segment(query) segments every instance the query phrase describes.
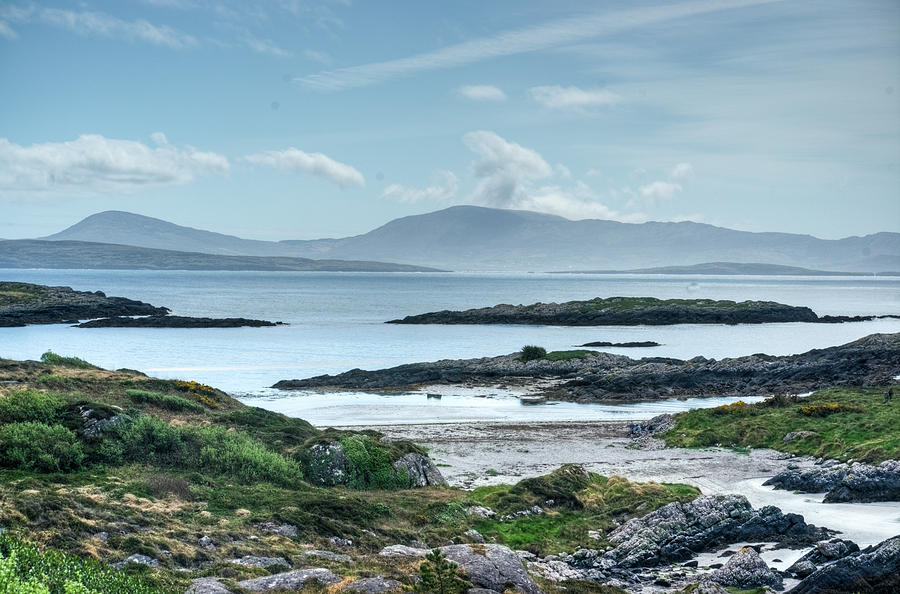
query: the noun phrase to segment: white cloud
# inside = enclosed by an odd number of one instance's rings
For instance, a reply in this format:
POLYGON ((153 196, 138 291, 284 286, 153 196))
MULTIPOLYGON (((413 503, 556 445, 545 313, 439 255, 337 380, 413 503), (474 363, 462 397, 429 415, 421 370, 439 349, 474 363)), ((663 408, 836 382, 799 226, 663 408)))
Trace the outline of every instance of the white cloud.
POLYGON ((655 181, 651 183, 640 187, 639 186, 638 191, 641 197, 652 200, 666 200, 672 198, 682 191, 682 186, 678 183, 663 181, 655 181))
POLYGON ((497 101, 495 102, 505 101, 507 98, 506 94, 498 87, 489 85, 466 85, 458 89, 459 94, 469 99, 477 101, 497 101))
POLYGON ((293 55, 290 52, 280 47, 270 40, 262 38, 258 38, 247 32, 243 32, 240 37, 241 42, 250 49, 258 53, 272 55, 280 57, 285 57, 293 55))
POLYGON ((152 148, 135 141, 106 138, 100 135, 83 135, 72 141, 21 146, 4 138, 0 139, 0 195, 7 197, 23 197, 46 194, 65 194, 132 193, 148 187, 187 184, 200 175, 225 175, 229 170, 229 163, 226 157, 212 152, 202 152, 190 147, 182 149, 169 146, 152 148))
POLYGON ((118 38, 134 41, 141 41, 177 49, 197 45, 197 40, 193 37, 164 25, 154 25, 144 20, 126 21, 105 13, 85 11, 79 12, 67 10, 46 8, 41 10, 36 16, 41 22, 69 30, 79 35, 118 38))
POLYGON ((552 86, 540 86, 531 88, 530 93, 533 99, 545 107, 552 109, 586 111, 594 108, 611 106, 621 102, 622 98, 618 95, 605 89, 583 89, 574 86, 566 87, 554 85, 552 86))
POLYGON ((566 166, 562 164, 556 164, 554 168, 557 175, 564 179, 571 179, 572 175, 571 170, 566 166))
POLYGON ((163 146, 168 144, 167 138, 165 134, 161 132, 156 132, 151 135, 151 139, 155 144, 159 146, 163 146))
POLYGON ((317 62, 321 64, 330 64, 333 60, 331 56, 325 52, 316 50, 308 49, 303 52, 303 55, 306 59, 317 62))
POLYGON ((365 180, 362 174, 352 166, 336 161, 321 153, 308 153, 296 148, 291 147, 281 151, 268 151, 243 157, 244 161, 256 165, 272 167, 283 172, 298 172, 307 173, 321 177, 343 188, 354 186, 360 187, 365 186, 365 180))
POLYGON ((542 50, 640 27, 701 14, 763 4, 781 0, 693 0, 671 5, 644 7, 619 11, 580 15, 519 29, 505 31, 492 36, 475 39, 433 51, 393 60, 372 63, 309 75, 296 79, 300 84, 316 90, 332 91, 371 85, 395 78, 433 70, 450 68, 494 58, 542 50))
POLYGON ((538 152, 508 141, 491 131, 477 131, 466 133, 463 137, 463 143, 482 158, 473 164, 474 175, 481 179, 473 195, 474 199, 480 203, 503 207, 508 206, 521 198, 524 192, 523 183, 529 180, 542 179, 552 175, 553 169, 538 152))
POLYGON ((434 184, 423 188, 417 188, 395 184, 390 185, 382 192, 381 197, 402 202, 411 203, 423 201, 438 202, 450 201, 456 194, 458 187, 458 180, 456 175, 449 171, 441 171, 439 180, 434 184))
POLYGON ((669 177, 674 180, 684 180, 691 179, 695 173, 691 164, 682 162, 684 163, 679 163, 672 168, 669 173, 669 177))
POLYGON ((6 23, 0 20, 0 36, 9 40, 16 39, 18 36, 16 32, 6 23))

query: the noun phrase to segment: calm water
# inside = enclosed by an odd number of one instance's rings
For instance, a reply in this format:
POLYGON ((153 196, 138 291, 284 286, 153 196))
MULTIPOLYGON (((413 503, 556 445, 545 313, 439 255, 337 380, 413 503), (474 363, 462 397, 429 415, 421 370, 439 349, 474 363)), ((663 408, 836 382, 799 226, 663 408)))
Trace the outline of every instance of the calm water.
MULTIPOLYGON (((608 349, 628 356, 725 357, 763 352, 780 355, 841 344, 875 332, 900 332, 900 319, 850 324, 776 324, 737 326, 691 325, 660 327, 408 326, 383 324, 384 320, 435 310, 626 295, 671 298, 761 299, 811 307, 819 314, 900 314, 900 278, 703 277, 622 275, 325 273, 271 272, 96 271, 0 270, 1 279, 69 286, 81 290, 100 290, 169 307, 178 315, 222 317, 237 316, 285 321, 291 325, 271 328, 210 329, 82 329, 59 325, 0 329, 0 356, 17 359, 38 358, 46 349, 65 355, 76 355, 107 368, 132 367, 163 378, 188 378, 214 385, 238 396, 255 397, 277 409, 269 386, 278 380, 345 371, 354 367, 373 369, 416 361, 498 355, 515 351, 525 344, 537 344, 555 350, 602 339, 614 342, 652 340, 663 343, 663 347, 640 349, 608 349)), ((492 406, 446 397, 413 414, 441 418, 437 407, 472 408, 492 406)), ((366 421, 363 409, 345 405, 340 415, 352 417, 357 409, 361 417, 343 419, 348 424, 366 421)), ((560 421, 560 407, 528 407, 531 415, 547 414, 560 421)), ((334 409, 297 404, 309 414, 334 418, 334 409)), ((503 416, 506 399, 499 397, 484 400, 499 403, 487 416, 503 416)), ((585 413, 583 406, 561 415, 578 421, 585 413)), ((287 393, 288 398, 309 400, 309 396, 287 393)), ((314 396, 319 401, 337 396, 314 396)), ((370 399, 360 406, 373 407, 370 399)))

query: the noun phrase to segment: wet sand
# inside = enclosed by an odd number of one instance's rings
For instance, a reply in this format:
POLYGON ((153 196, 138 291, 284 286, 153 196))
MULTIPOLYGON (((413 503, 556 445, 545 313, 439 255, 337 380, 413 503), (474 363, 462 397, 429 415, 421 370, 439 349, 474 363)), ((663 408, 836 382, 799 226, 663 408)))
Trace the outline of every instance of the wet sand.
POLYGON ((484 485, 515 482, 524 478, 545 474, 566 463, 576 463, 603 475, 622 475, 632 480, 687 483, 698 487, 705 494, 736 493, 745 495, 755 507, 774 505, 785 511, 802 514, 809 522, 839 531, 862 546, 876 543, 900 533, 900 503, 842 504, 822 504, 822 495, 800 494, 763 487, 762 482, 792 464, 804 467, 814 466, 814 460, 765 449, 755 449, 744 455, 727 448, 687 449, 662 447, 655 439, 648 449, 635 449, 636 442, 626 436, 627 422, 570 422, 566 423, 464 423, 367 426, 393 439, 407 439, 425 446, 450 484, 468 489, 484 485))

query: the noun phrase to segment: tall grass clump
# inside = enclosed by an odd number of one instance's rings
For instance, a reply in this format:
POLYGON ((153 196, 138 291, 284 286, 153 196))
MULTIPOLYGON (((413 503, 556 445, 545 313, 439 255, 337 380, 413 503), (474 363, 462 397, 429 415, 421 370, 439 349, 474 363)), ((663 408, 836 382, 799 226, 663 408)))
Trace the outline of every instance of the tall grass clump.
POLYGON ((545 358, 548 352, 542 347, 534 345, 527 345, 522 347, 519 358, 520 361, 525 362, 545 358))
POLYGON ((203 405, 185 398, 151 391, 135 389, 127 389, 125 392, 133 402, 138 403, 148 404, 174 412, 186 411, 197 412, 201 412, 205 410, 203 405))
POLYGON ((9 423, 0 427, 0 466, 8 468, 41 472, 62 472, 76 470, 80 468, 84 459, 84 452, 74 433, 62 425, 49 425, 37 422, 23 422, 21 423, 9 423))
POLYGON ((50 422, 58 417, 60 411, 65 405, 65 400, 59 395, 32 390, 17 390, 0 399, 0 422, 7 423, 33 421, 50 422))
POLYGON ((199 461, 200 469, 217 473, 227 474, 245 481, 267 481, 287 486, 295 485, 302 475, 298 464, 280 454, 269 449, 263 444, 243 432, 229 431, 221 427, 204 427, 193 430, 192 440, 199 446, 199 461))
POLYGON ((48 365, 83 369, 100 369, 100 368, 82 359, 75 357, 68 357, 59 355, 50 351, 48 351, 41 355, 41 362, 48 365))

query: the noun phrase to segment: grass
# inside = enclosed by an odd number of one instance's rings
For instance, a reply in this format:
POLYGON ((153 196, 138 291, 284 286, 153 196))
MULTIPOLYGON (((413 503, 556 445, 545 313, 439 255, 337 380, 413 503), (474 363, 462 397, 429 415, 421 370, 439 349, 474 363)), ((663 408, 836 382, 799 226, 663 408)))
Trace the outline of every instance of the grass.
POLYGON ((8 306, 28 303, 42 298, 46 293, 45 289, 41 286, 24 283, 8 282, 0 282, 0 306, 8 306))
POLYGON ((81 369, 98 369, 100 368, 84 360, 77 357, 68 357, 59 355, 51 351, 47 351, 41 355, 41 362, 49 366, 62 367, 67 367, 81 369))
POLYGON ((874 463, 900 457, 900 405, 895 399, 883 404, 883 394, 888 390, 888 386, 872 388, 833 388, 820 391, 805 398, 778 396, 753 405, 740 402, 714 408, 689 411, 675 416, 675 427, 661 436, 670 447, 703 447, 716 446, 769 448, 801 455, 830 458, 844 461, 851 459, 874 463), (785 434, 801 431, 812 432, 802 437, 785 442, 785 434))
POLYGON ((572 302, 573 306, 581 311, 586 312, 605 310, 616 311, 626 311, 634 309, 639 309, 676 306, 686 308, 711 308, 733 310, 742 310, 749 309, 764 303, 770 304, 773 302, 744 301, 738 302, 727 300, 695 299, 661 299, 649 297, 610 297, 608 298, 597 298, 590 300, 572 302))
POLYGON ((200 412, 204 410, 204 405, 179 396, 174 396, 146 390, 128 389, 124 391, 134 402, 150 404, 173 412, 186 411, 200 412))
POLYGON ((546 354, 545 359, 551 361, 564 361, 577 359, 581 359, 595 355, 594 351, 586 350, 567 350, 565 351, 554 351, 546 354))

